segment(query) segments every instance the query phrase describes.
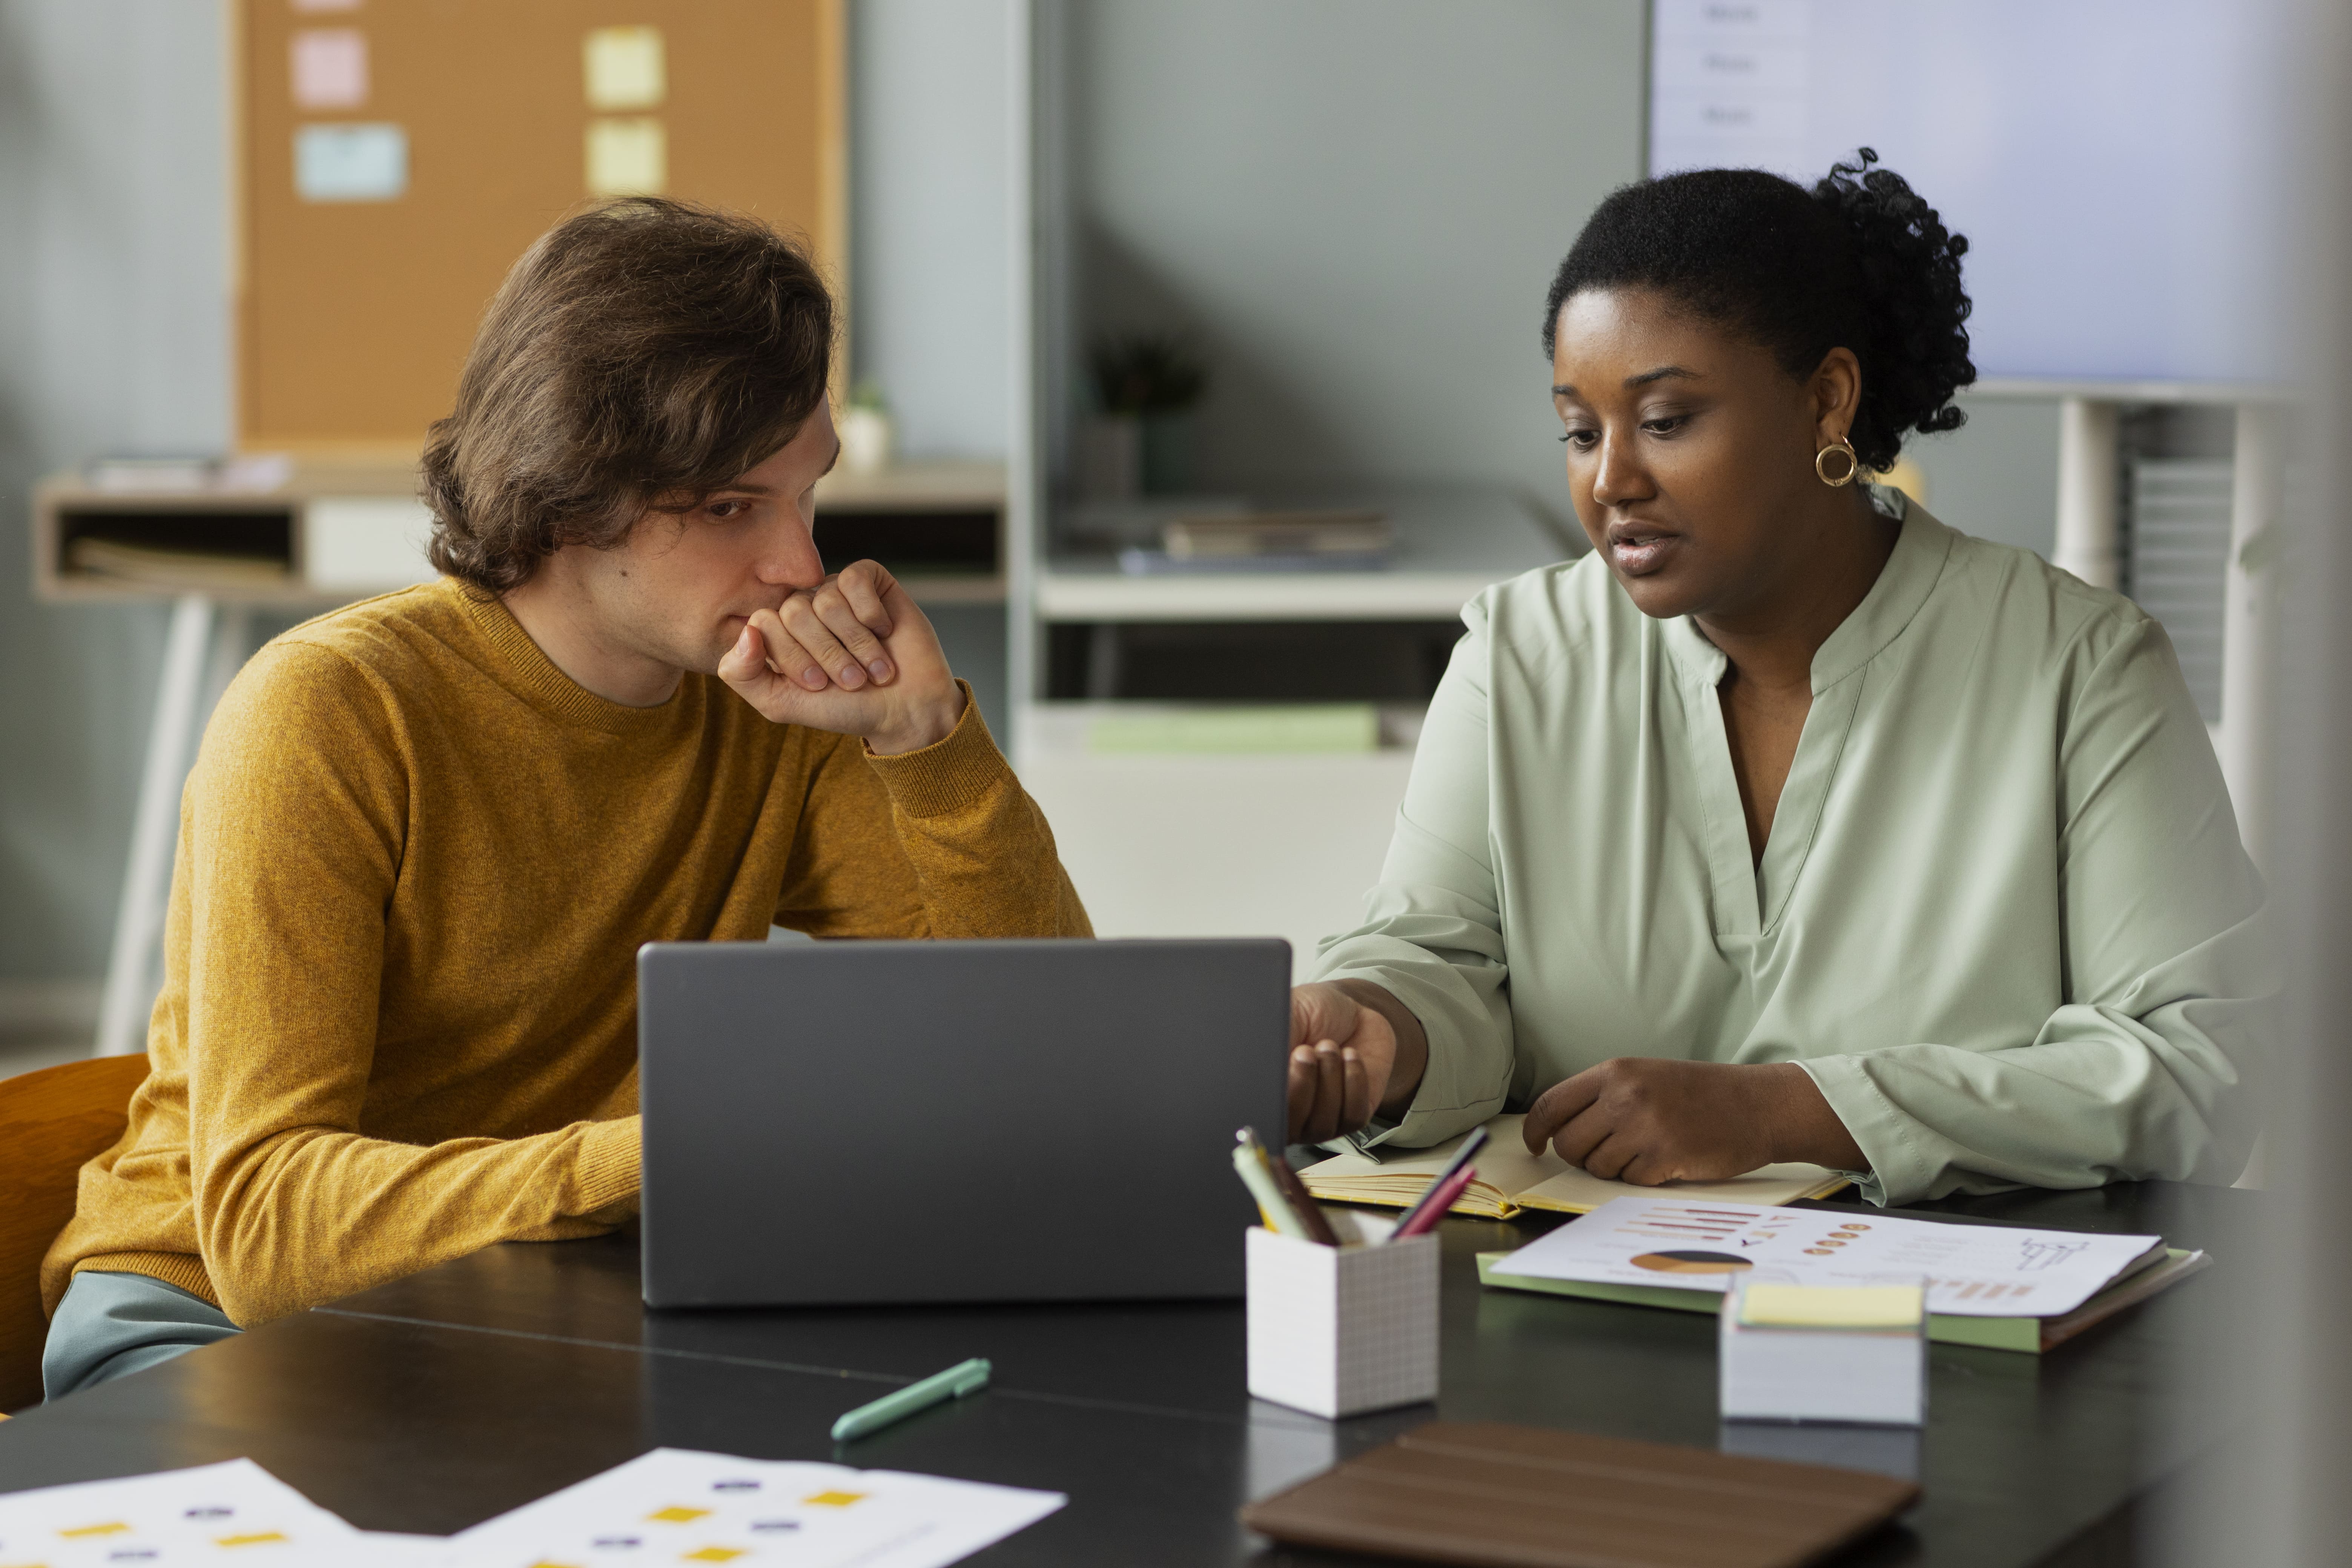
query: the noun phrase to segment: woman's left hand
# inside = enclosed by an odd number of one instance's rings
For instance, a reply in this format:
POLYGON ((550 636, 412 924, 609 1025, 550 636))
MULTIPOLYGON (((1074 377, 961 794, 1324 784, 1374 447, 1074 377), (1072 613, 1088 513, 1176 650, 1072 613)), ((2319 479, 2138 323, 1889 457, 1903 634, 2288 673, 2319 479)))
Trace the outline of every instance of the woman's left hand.
POLYGON ((1555 1085, 1538 1099, 1526 1115, 1522 1132, 1530 1153, 1549 1145, 1564 1159, 1594 1175, 1648 1186, 1673 1181, 1722 1181, 1778 1161, 1805 1161, 1843 1170, 1866 1169, 1865 1158, 1809 1075, 1794 1064, 1729 1064, 1622 1057, 1603 1062, 1555 1085))

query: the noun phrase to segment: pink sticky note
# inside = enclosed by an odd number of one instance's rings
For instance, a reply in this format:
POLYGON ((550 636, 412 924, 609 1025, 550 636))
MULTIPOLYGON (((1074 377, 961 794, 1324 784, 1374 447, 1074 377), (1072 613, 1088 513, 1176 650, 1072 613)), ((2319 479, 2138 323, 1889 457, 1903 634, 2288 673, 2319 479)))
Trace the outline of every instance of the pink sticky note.
POLYGON ((295 103, 302 109, 347 109, 363 106, 370 89, 366 36, 354 28, 304 29, 294 33, 290 45, 292 94, 295 103))

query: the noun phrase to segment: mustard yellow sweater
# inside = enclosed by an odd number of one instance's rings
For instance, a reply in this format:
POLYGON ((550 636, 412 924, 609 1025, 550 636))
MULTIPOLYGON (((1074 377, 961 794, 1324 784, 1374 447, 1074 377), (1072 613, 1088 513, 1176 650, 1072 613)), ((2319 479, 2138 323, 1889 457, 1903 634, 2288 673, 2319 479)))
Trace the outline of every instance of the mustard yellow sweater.
POLYGON ((822 937, 1039 937, 1090 934, 1041 814, 1017 784, 971 704, 950 738, 913 754, 874 758, 857 739, 768 722, 713 677, 689 676, 666 705, 639 710, 598 699, 559 672, 505 609, 446 581, 349 606, 275 638, 236 679, 213 720, 185 792, 166 935, 166 980, 150 1026, 151 1068, 121 1141, 80 1173, 77 1215, 47 1256, 41 1283, 50 1310, 80 1268, 143 1273, 205 1297, 242 1325, 289 1313, 499 1242, 591 1235, 635 1214, 640 1180, 633 953, 649 940, 762 940, 772 921, 822 937))

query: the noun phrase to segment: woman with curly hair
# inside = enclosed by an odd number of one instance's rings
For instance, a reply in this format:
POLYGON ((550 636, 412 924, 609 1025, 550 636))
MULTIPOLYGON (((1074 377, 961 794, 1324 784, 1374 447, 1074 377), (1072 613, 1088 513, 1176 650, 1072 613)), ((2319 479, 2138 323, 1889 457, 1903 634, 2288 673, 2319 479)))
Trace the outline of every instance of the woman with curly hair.
POLYGON ((1391 847, 1362 925, 1323 944, 1318 980, 1295 993, 1290 1080, 1293 1136, 1429 1145, 1507 1109, 1526 1110, 1525 1137, 1599 1175, 1644 1184, 1725 1178, 1778 1160, 1843 1169, 1881 1204, 2023 1184, 2072 1188, 2137 1177, 2232 1181, 2247 1158, 2271 962, 2259 927, 2265 894, 2243 849, 2210 742, 2161 627, 2128 602, 2014 550, 1960 534, 1870 477, 1894 464, 1906 434, 1959 426, 1952 394, 1971 380, 1960 237, 1868 150, 1809 190, 1760 171, 1697 171, 1632 184, 1604 200, 1556 274, 1542 325, 1574 505, 1593 552, 1482 594, 1431 710, 1391 847))

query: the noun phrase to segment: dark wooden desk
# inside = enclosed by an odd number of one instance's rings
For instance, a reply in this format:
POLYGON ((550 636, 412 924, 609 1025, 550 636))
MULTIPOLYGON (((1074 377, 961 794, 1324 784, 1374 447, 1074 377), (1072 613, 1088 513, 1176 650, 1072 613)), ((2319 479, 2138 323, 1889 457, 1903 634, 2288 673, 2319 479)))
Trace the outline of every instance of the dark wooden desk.
MULTIPOLYGON (((1240 1503, 1433 1417, 1507 1420, 1708 1447, 1759 1438, 1718 1428, 1711 1317, 1478 1289, 1471 1254, 1522 1242, 1547 1226, 1451 1221, 1445 1226, 1444 1394, 1440 1403, 1329 1425, 1246 1396, 1243 1315, 1238 1304, 646 1313, 630 1238, 499 1247, 253 1331, 0 1426, 0 1491, 247 1456, 362 1528, 450 1532, 658 1446, 842 1461, 1067 1491, 1071 1506, 982 1555, 991 1563, 1340 1563, 1341 1558, 1272 1549, 1234 1524, 1240 1503), (836 1454, 825 1433, 835 1416, 890 1386, 976 1354, 992 1359, 997 1376, 986 1396, 929 1413, 836 1454)), ((2143 1183, 2084 1194, 2020 1194, 1934 1205, 1949 1217, 2102 1230, 2149 1230, 2217 1253, 2221 1266, 2046 1357, 1937 1345, 1931 1354, 1931 1417, 1919 1458, 1926 1500, 1904 1522, 1842 1560, 1854 1564, 2126 1563, 2153 1500, 2221 1441, 2231 1420, 2226 1390, 2174 1375, 2222 1339, 2243 1277, 2229 1262, 2250 1243, 2255 1194, 2143 1183)))

